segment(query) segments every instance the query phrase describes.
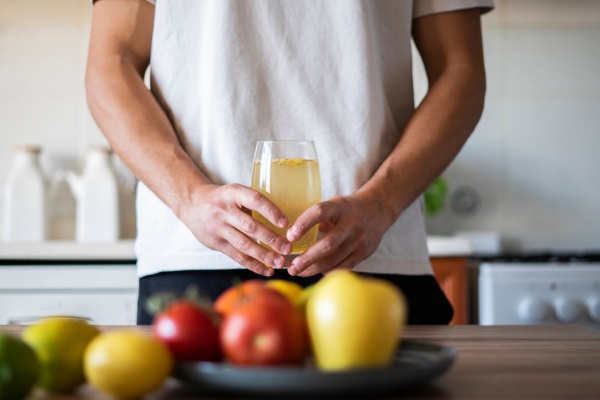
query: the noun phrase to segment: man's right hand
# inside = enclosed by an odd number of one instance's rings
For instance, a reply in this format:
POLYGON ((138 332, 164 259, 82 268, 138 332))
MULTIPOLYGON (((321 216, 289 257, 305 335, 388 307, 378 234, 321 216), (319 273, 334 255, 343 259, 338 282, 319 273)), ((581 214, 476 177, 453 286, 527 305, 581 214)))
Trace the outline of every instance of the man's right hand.
POLYGON ((239 264, 256 273, 267 276, 271 276, 274 268, 284 268, 286 261, 284 255, 289 254, 293 248, 291 243, 254 219, 251 215, 252 210, 258 212, 275 225, 282 228, 286 227, 288 223, 286 216, 277 206, 261 193, 239 184, 230 184, 221 186, 213 184, 205 184, 193 195, 189 203, 179 208, 178 216, 202 244, 209 248, 223 253, 239 264), (257 240, 268 245, 271 249, 258 244, 257 240))

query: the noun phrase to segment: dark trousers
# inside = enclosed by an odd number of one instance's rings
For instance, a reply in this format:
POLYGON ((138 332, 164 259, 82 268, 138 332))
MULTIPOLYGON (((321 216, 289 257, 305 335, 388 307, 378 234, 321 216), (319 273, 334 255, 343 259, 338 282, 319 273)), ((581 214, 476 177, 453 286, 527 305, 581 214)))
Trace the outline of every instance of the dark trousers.
MULTIPOLYGON (((266 278, 247 270, 202 270, 165 272, 140 278, 139 284, 138 313, 137 321, 138 325, 148 325, 152 323, 153 317, 146 310, 147 299, 154 294, 166 291, 182 294, 189 285, 194 285, 201 293, 214 300, 223 292, 237 282, 252 279, 281 279, 295 282, 305 287, 315 283, 323 276, 321 275, 305 278, 290 276, 286 270, 275 270, 273 277, 266 278)), ((365 276, 371 276, 387 280, 397 286, 405 295, 408 307, 408 324, 418 325, 427 324, 448 324, 452 318, 454 312, 451 305, 435 279, 432 275, 409 275, 371 274, 359 273, 365 276)))

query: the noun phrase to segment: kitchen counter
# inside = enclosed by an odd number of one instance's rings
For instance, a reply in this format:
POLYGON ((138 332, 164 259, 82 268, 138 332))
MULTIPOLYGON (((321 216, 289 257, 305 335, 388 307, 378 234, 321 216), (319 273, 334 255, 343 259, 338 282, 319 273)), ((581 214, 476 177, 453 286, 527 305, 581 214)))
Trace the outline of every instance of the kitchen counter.
MULTIPOLYGON (((134 240, 121 240, 113 243, 79 243, 72 241, 51 241, 36 243, 0 243, 0 260, 121 260, 135 261, 134 240)), ((445 236, 429 236, 426 241, 431 257, 442 257, 465 256, 472 254, 472 247, 470 242, 464 238, 445 236)))
POLYGON ((88 260, 92 261, 105 260, 135 261, 134 244, 134 240, 123 240, 113 243, 79 243, 72 241, 49 241, 37 243, 0 243, 0 260, 40 260, 44 261, 59 260, 88 260))
MULTIPOLYGON (((536 400, 567 399, 600 399, 600 332, 574 325, 522 326, 485 326, 463 325, 459 326, 408 326, 405 333, 407 339, 436 343, 454 347, 458 353, 454 364, 448 372, 427 384, 400 393, 395 397, 405 399, 497 399, 507 400, 518 399, 536 400)), ((100 394, 87 385, 74 394, 56 395, 47 395, 39 391, 34 393, 28 400, 111 400, 109 396, 100 394)), ((177 400, 210 399, 187 391, 175 381, 171 381, 159 392, 146 397, 147 400, 177 400)), ((22 328, 3 326, 0 330, 17 332, 22 328)))
MULTIPOLYGON (((50 241, 38 243, 0 243, 0 324, 35 317, 54 314, 64 314, 85 316, 100 324, 121 325, 135 322, 135 316, 138 282, 133 240, 122 240, 114 243, 78 243, 74 241, 50 241)), ((466 261, 472 249, 469 241, 465 238, 445 236, 428 236, 427 241, 434 275, 454 308, 453 324, 465 324, 469 322, 469 299, 466 269, 466 261)))

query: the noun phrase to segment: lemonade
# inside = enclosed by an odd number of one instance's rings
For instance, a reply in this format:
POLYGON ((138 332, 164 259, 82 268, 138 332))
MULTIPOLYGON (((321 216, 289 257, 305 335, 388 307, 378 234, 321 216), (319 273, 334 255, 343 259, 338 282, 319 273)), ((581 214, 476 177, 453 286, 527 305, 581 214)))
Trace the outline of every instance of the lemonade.
MULTIPOLYGON (((287 216, 289 223, 286 228, 278 228, 257 212, 253 211, 253 217, 277 233, 284 237, 288 229, 301 214, 311 206, 321 201, 321 187, 318 160, 298 158, 273 158, 268 164, 262 164, 260 160, 254 162, 251 187, 263 194, 276 204, 287 216)), ((315 242, 318 234, 318 226, 316 226, 293 244, 292 254, 299 254, 303 252, 315 242)))

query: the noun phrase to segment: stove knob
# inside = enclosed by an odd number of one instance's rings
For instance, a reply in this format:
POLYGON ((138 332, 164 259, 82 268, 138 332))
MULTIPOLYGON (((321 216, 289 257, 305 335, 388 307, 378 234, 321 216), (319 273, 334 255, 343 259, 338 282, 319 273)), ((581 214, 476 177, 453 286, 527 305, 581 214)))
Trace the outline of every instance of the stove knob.
POLYGON ((556 315, 559 321, 566 323, 573 323, 579 319, 583 312, 583 304, 579 301, 575 299, 571 298, 564 297, 560 297, 555 300, 554 304, 556 315))
POLYGON ((552 314, 552 307, 550 303, 543 299, 534 297, 527 297, 520 301, 518 308, 518 313, 521 320, 530 323, 541 323, 549 320, 552 314))
POLYGON ((595 297, 590 297, 587 301, 588 312, 590 317, 594 322, 599 323, 600 323, 600 297, 594 296, 595 297))

